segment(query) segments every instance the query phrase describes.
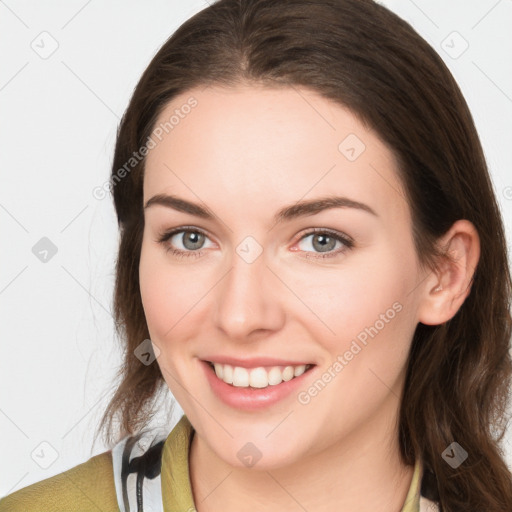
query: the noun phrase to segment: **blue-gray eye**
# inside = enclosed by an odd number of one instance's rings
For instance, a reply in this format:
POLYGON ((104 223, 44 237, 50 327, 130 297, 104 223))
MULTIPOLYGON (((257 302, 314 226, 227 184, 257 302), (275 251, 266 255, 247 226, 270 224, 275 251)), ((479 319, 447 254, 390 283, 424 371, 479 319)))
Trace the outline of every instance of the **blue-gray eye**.
POLYGON ((329 233, 311 233, 303 237, 299 242, 299 246, 300 250, 307 251, 311 248, 317 252, 329 252, 338 248, 341 246, 343 241, 329 233), (309 239, 311 240, 302 247, 301 248, 300 244, 309 239), (338 246, 335 244, 340 244, 338 246))
POLYGON ((179 243, 181 243, 182 247, 187 250, 194 251, 202 248, 207 238, 204 234, 196 231, 187 231, 184 230, 177 232, 170 237, 169 241, 180 250, 179 243))

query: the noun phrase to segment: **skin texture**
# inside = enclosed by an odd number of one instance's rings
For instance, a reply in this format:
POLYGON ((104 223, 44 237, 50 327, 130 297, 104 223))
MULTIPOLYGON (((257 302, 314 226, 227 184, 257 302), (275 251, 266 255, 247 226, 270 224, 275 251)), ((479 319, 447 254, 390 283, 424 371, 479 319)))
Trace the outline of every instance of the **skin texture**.
POLYGON ((190 453, 190 474, 197 511, 289 510, 346 511, 401 510, 409 487, 413 468, 401 464, 396 436, 398 410, 408 351, 417 322, 438 325, 452 317, 464 301, 479 254, 478 235, 469 221, 457 221, 441 241, 452 250, 457 263, 445 264, 439 274, 421 267, 413 245, 411 216, 398 177, 393 154, 370 128, 364 126, 349 110, 308 90, 295 88, 270 89, 251 84, 228 88, 213 87, 190 90, 177 97, 165 108, 156 124, 167 119, 193 95, 198 104, 148 153, 144 182, 144 204, 156 194, 172 194, 208 208, 216 216, 210 220, 159 205, 147 207, 140 265, 141 294, 151 338, 160 351, 157 361, 168 385, 196 430, 190 453), (228 407, 214 395, 197 360, 213 354, 247 357, 267 356, 316 363, 300 391, 305 391, 343 355, 360 333, 383 317, 388 320, 331 381, 306 404, 299 402, 296 393, 265 409, 249 412, 228 407), (350 207, 326 209, 318 213, 274 223, 273 215, 284 206, 331 195, 343 196, 370 206, 377 215, 350 207), (199 255, 180 258, 165 250, 171 246, 186 251, 181 233, 164 243, 157 242, 163 232, 184 226, 199 228, 208 235, 199 255), (329 252, 337 255, 323 259, 310 228, 331 229, 354 240, 352 249, 339 242, 329 252), (237 254, 237 247, 248 236, 253 237, 264 251, 250 264, 237 254), (254 467, 245 467, 236 454, 247 442, 253 443, 263 455, 254 467), (353 162, 338 145, 350 134, 355 134, 366 148, 353 162))

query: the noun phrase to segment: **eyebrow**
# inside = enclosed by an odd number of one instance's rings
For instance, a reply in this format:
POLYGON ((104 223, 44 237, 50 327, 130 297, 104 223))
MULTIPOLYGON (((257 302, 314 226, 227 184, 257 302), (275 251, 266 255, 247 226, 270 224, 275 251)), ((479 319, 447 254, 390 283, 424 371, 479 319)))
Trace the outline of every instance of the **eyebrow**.
MULTIPOLYGON (((274 216, 273 221, 274 224, 304 216, 313 215, 325 210, 333 208, 350 208, 357 209, 378 217, 378 214, 369 206, 365 204, 346 197, 336 196, 328 196, 315 199, 298 202, 280 209, 274 216)), ((157 194, 148 200, 143 208, 146 209, 154 205, 159 205, 196 216, 205 219, 212 220, 216 217, 210 210, 196 203, 193 203, 173 195, 157 194)))

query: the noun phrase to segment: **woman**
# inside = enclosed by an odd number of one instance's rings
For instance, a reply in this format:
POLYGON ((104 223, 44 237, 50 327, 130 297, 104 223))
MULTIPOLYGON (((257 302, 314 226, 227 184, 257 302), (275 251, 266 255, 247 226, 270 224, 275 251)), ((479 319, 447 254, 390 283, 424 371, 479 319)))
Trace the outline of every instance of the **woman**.
POLYGON ((112 449, 67 472, 14 493, 2 501, 0 510, 196 510, 269 510, 503 511, 512 509, 512 481, 500 448, 512 368, 509 352, 511 283, 502 224, 478 137, 464 98, 442 60, 407 24, 385 8, 369 0, 324 0, 320 1, 220 0, 184 23, 155 56, 137 86, 118 132, 111 183, 121 234, 115 293, 115 314, 126 345, 122 381, 101 422, 112 449), (168 387, 186 413, 167 437, 146 429, 156 394, 168 387))

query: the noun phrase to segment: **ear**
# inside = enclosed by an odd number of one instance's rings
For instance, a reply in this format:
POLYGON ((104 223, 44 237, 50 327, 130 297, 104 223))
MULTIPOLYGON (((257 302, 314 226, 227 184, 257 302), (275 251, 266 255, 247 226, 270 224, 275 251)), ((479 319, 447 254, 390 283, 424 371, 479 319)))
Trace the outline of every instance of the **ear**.
POLYGON ((438 242, 440 246, 445 252, 446 256, 442 257, 437 271, 431 272, 422 285, 421 297, 418 307, 418 321, 427 325, 439 325, 451 319, 457 312, 470 292, 473 278, 480 255, 480 241, 477 230, 469 220, 457 220, 449 230, 438 242))

